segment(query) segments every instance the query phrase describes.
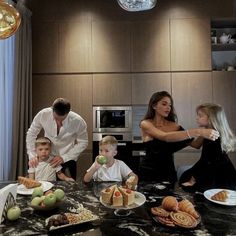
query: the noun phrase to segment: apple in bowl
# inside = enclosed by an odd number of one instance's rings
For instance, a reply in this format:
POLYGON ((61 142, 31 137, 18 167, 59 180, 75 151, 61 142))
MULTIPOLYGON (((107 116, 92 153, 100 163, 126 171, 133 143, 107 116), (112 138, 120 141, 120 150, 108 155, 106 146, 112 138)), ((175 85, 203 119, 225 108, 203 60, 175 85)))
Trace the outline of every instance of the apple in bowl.
POLYGON ((43 211, 47 211, 52 210, 60 206, 63 202, 65 194, 63 190, 61 189, 56 189, 55 191, 51 191, 44 193, 44 195, 40 197, 39 196, 33 197, 30 203, 30 205, 34 210, 43 211))

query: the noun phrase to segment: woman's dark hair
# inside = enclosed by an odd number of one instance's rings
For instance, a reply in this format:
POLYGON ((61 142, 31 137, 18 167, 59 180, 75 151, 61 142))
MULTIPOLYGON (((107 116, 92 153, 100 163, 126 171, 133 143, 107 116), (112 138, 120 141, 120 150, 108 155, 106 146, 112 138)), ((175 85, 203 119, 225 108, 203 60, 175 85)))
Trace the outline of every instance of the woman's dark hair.
POLYGON ((71 108, 70 102, 67 99, 63 98, 57 98, 53 103, 52 107, 53 111, 54 112, 59 116, 63 116, 69 113, 71 108))
POLYGON ((171 109, 169 114, 167 118, 165 118, 169 121, 173 121, 173 122, 177 121, 177 116, 175 112, 173 101, 173 100, 170 94, 166 91, 161 91, 153 94, 150 99, 147 112, 145 115, 143 120, 148 119, 153 119, 155 116, 155 111, 153 107, 161 100, 165 97, 166 97, 170 98, 171 102, 171 109))

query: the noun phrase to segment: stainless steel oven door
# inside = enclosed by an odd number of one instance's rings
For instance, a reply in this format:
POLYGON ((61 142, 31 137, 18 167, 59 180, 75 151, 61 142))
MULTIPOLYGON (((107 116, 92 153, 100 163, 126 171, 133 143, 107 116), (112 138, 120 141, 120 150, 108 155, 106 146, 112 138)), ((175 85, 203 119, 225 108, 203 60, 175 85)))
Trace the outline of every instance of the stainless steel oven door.
POLYGON ((132 107, 130 106, 98 106, 94 107, 93 108, 93 132, 100 132, 104 133, 111 132, 131 132, 132 130, 132 107))

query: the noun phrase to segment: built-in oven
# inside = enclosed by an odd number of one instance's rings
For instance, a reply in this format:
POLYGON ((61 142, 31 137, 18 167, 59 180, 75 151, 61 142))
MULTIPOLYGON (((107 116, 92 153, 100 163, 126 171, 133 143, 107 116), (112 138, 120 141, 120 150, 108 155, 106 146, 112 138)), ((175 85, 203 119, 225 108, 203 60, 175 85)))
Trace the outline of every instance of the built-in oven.
POLYGON ((93 109, 93 132, 104 133, 117 133, 132 132, 132 107, 130 106, 94 106, 93 109))
POLYGON ((117 151, 117 156, 116 154, 115 158, 123 161, 136 173, 138 171, 139 159, 137 158, 133 158, 132 153, 133 146, 132 139, 132 134, 131 132, 129 133, 93 133, 93 162, 98 154, 99 156, 99 141, 105 136, 110 135, 114 136, 117 140, 118 142, 117 151))

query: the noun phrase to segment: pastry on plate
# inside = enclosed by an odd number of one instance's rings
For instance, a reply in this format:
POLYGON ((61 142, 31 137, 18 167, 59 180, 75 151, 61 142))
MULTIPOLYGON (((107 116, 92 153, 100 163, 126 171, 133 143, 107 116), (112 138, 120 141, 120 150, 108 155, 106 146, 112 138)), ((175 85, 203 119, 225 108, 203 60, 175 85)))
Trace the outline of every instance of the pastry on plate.
POLYGON ((132 189, 128 189, 121 187, 119 187, 119 189, 123 196, 123 202, 124 206, 127 206, 133 204, 135 200, 135 195, 134 191, 130 190, 132 189))
POLYGON ((228 192, 229 191, 223 190, 218 192, 212 196, 211 195, 211 199, 217 201, 226 202, 228 198, 228 192))
POLYGON ((101 193, 101 198, 103 203, 107 204, 111 204, 111 201, 115 187, 117 186, 115 185, 113 185, 109 187, 102 190, 101 193))
POLYGON ((117 186, 116 186, 113 193, 112 200, 112 205, 115 206, 123 206, 123 196, 121 192, 119 190, 117 186))
POLYGON ((28 178, 22 176, 18 176, 18 181, 21 185, 22 183, 27 189, 28 187, 28 189, 37 187, 41 186, 41 183, 38 181, 28 178))

